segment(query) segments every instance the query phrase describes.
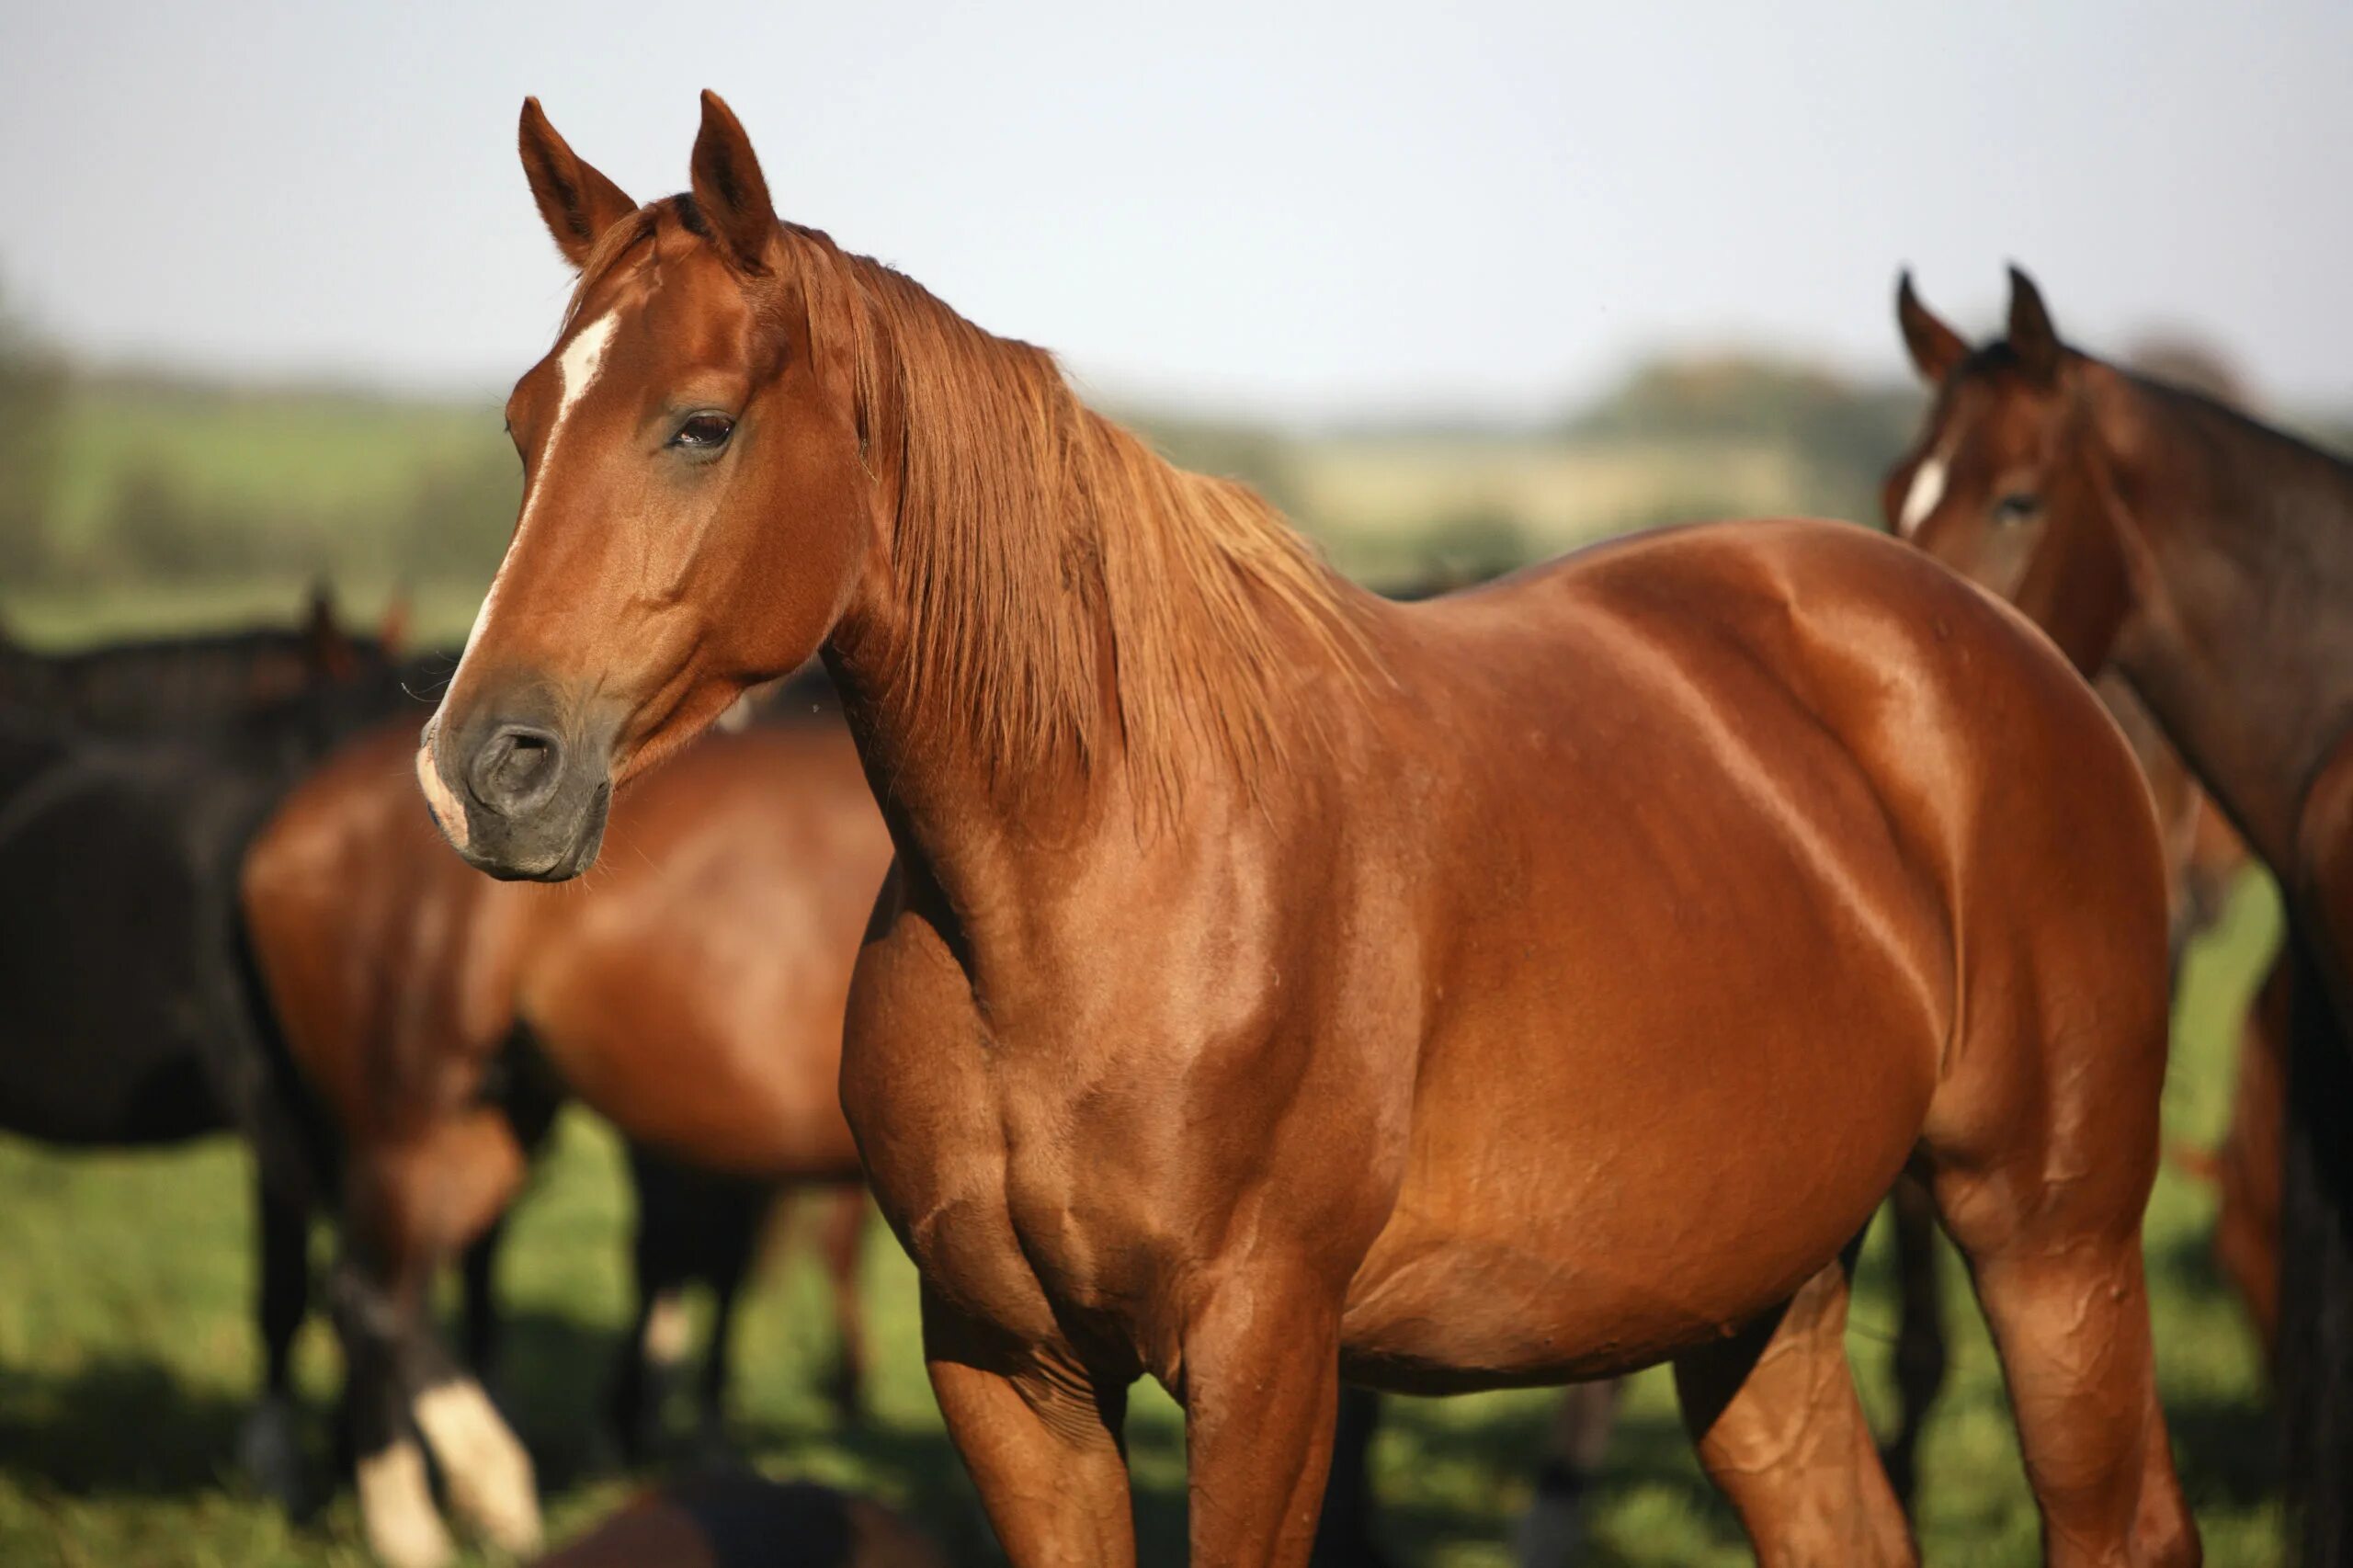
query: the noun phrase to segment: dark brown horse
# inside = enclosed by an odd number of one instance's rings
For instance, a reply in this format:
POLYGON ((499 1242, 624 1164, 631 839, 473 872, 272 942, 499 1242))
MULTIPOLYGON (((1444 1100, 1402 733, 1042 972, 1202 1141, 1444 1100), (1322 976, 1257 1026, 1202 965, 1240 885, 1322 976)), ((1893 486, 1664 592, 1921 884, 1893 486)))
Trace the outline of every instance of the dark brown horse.
POLYGON ((743 129, 708 95, 688 195, 637 208, 525 108, 523 157, 544 218, 582 277, 556 347, 508 403, 528 480, 518 529, 416 764, 443 829, 470 862, 506 877, 565 878, 594 861, 613 790, 685 744, 745 687, 824 649, 900 856, 852 986, 842 1097, 881 1207, 921 1271, 926 1355, 941 1409, 1010 1557, 1021 1564, 1133 1562, 1121 1419, 1131 1381, 1153 1375, 1185 1403, 1194 1562, 1298 1564, 1309 1551, 1340 1378, 1423 1392, 1579 1380, 1671 1358, 1699 1457, 1769 1561, 1904 1561, 1913 1547, 1870 1444, 1844 1355, 1849 1246, 1902 1170, 1921 1169, 1972 1265, 2003 1356, 2052 1562, 2187 1562, 2197 1556, 2154 1392, 2138 1228, 2155 1164, 2166 1010, 2165 892, 2148 799, 2130 754, 2080 679, 2008 610, 1886 538, 1844 525, 1760 521, 1621 542, 1418 607, 1383 602, 1337 579, 1247 490, 1175 470, 1081 403, 1044 353, 982 332, 904 278, 778 219, 743 129))
POLYGON ((2200 782, 2282 883, 2296 971, 2289 984, 2288 1150, 2282 1218, 2281 1373, 2290 1432, 2290 1483, 2304 1515, 2308 1560, 2332 1565, 2353 1561, 2353 1142, 2343 1135, 2353 1075, 2342 1008, 2353 966, 2353 466, 2200 395, 2121 370, 2063 345, 2033 283, 2014 269, 2007 336, 1975 350, 1920 303, 1904 279, 1898 315, 1914 360, 1938 390, 1918 444, 1889 477, 1890 513, 1915 542, 2024 608, 2082 670, 2112 665, 2132 686, 2200 782))
MULTIPOLYGON (((503 886, 472 874, 443 851, 414 793, 414 722, 380 729, 336 756, 292 794, 257 839, 245 863, 245 904, 255 951, 292 1053, 325 1099, 346 1147, 337 1316, 350 1366, 360 1502, 372 1547, 402 1566, 441 1561, 449 1545, 430 1501, 417 1435, 441 1464, 454 1506, 511 1551, 536 1545, 539 1519, 530 1461, 488 1402, 433 1339, 425 1292, 440 1267, 503 1214, 525 1170, 525 1146, 511 1118, 485 1101, 484 1080, 518 1039, 571 1091, 636 1141, 715 1176, 848 1187, 860 1173, 836 1091, 843 1010, 853 954, 891 850, 837 714, 715 736, 645 783, 614 818, 610 867, 584 890, 503 886)), ((678 1245, 676 1214, 645 1240, 678 1245)), ((856 1234, 835 1224, 836 1259, 856 1234)), ((843 1301, 846 1334, 856 1334, 855 1304, 843 1301)))

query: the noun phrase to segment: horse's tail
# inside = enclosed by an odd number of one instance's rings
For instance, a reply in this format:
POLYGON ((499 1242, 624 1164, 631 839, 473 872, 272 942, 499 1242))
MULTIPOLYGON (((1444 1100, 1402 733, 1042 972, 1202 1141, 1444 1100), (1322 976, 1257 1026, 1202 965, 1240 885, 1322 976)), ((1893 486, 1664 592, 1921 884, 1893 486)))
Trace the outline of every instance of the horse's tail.
POLYGON ((2305 1568, 2353 1568, 2353 1038, 2343 1026, 2327 979, 2303 936, 2291 927, 2289 938, 2296 969, 2290 998, 2280 1233, 2280 1323, 2276 1360, 2285 1437, 2285 1483, 2291 1514, 2302 1519, 2305 1568))

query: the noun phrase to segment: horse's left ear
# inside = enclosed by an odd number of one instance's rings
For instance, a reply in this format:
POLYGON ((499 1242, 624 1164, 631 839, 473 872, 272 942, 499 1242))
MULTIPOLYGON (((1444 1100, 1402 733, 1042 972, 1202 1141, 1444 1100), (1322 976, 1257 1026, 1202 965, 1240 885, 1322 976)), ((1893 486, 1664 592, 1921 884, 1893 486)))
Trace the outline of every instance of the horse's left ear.
POLYGON ((2022 369, 2038 381, 2048 383, 2056 381, 2063 350, 2050 314, 2035 284, 2022 269, 2014 265, 2009 267, 2011 292, 2007 334, 2008 346, 2022 369))
POLYGON ((1909 268, 1900 274, 1897 296, 1897 314, 1900 330, 1911 358, 1924 379, 1933 386, 1941 384, 1947 376, 1969 356, 1968 346, 1956 331, 1925 306, 1915 290, 1909 268))
POLYGON ((746 133, 725 102, 707 88, 701 95, 702 120, 691 158, 691 191, 697 206, 736 260, 753 271, 766 271, 766 258, 778 222, 765 180, 746 133))

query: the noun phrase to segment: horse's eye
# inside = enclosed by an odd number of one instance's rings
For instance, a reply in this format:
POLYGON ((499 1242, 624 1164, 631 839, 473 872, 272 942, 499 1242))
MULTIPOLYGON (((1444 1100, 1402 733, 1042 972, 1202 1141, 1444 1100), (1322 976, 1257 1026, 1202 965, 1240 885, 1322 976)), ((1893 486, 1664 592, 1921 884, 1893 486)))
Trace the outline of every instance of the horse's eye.
POLYGON ((713 413, 700 413, 688 418, 672 439, 670 445, 691 449, 714 449, 723 446, 732 435, 735 422, 726 415, 713 413))
POLYGON ((2038 513, 2040 506, 2039 498, 2030 493, 2015 492, 2004 494, 1995 503, 1994 513, 1996 521, 2005 524, 2021 523, 2030 519, 2038 513))

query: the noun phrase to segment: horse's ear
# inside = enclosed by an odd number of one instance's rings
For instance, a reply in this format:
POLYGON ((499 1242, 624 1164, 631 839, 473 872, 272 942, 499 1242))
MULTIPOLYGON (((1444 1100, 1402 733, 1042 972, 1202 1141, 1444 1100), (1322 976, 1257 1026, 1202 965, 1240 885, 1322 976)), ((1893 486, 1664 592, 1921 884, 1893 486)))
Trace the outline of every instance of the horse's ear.
POLYGON ((518 131, 518 147, 525 172, 540 212, 565 259, 576 269, 584 265, 597 240, 610 225, 634 213, 637 204, 602 174, 577 156, 550 123, 535 97, 525 98, 518 131))
POLYGON ((404 582, 397 587, 381 617, 377 635, 378 643, 387 654, 397 655, 405 648, 411 631, 413 609, 410 589, 404 582))
POLYGON ((1969 354, 1968 345, 1956 331, 1927 308, 1915 291, 1909 268, 1901 273, 1896 302, 1897 317, 1904 344, 1916 369, 1930 385, 1938 385, 1969 354))
POLYGON ((2062 345, 2036 284, 2015 264, 2008 268, 2011 291, 2007 334, 2008 346, 2022 369, 2038 381, 2047 383, 2056 381, 2062 359, 2062 345))
POLYGON ((310 592, 302 631, 304 658, 313 676, 337 681, 347 679, 358 666, 358 653, 338 621, 332 587, 324 578, 314 580, 310 592))
POLYGON ((707 88, 701 95, 702 120, 691 158, 691 193, 698 207, 736 261, 755 271, 765 270, 767 256, 778 222, 766 182, 745 131, 724 101, 707 88))

